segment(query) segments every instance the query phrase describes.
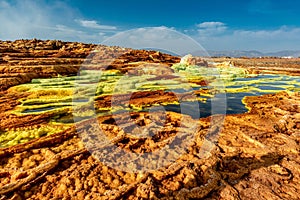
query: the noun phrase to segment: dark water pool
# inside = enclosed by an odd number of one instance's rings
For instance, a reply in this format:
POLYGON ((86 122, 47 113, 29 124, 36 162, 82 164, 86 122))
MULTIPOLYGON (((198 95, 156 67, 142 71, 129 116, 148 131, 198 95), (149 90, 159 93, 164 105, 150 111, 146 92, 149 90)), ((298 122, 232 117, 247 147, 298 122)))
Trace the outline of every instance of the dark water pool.
POLYGON ((248 110, 242 102, 242 99, 246 96, 256 96, 273 93, 286 90, 287 88, 292 91, 299 88, 299 77, 288 76, 284 75, 259 75, 255 77, 241 78, 235 79, 229 86, 225 86, 227 82, 224 82, 225 89, 235 90, 240 91, 245 91, 243 92, 223 93, 222 99, 218 97, 218 93, 214 98, 208 98, 206 102, 182 102, 179 105, 175 104, 170 104, 164 107, 167 111, 171 111, 185 114, 189 115, 194 118, 208 117, 213 114, 235 114, 244 113, 248 111, 248 110))
POLYGON ((171 104, 164 106, 165 110, 189 115, 193 118, 198 118, 207 117, 213 114, 233 114, 244 113, 248 111, 248 109, 246 109, 244 104, 242 103, 242 99, 246 96, 256 96, 259 94, 249 93, 227 93, 224 97, 220 98, 210 98, 205 102, 181 102, 179 105, 175 104, 171 104))

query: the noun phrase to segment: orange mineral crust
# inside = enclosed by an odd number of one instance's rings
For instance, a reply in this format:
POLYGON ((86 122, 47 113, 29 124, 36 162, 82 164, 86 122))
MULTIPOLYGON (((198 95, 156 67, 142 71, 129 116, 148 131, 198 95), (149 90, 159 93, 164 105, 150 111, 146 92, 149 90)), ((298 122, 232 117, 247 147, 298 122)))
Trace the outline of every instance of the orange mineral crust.
MULTIPOLYGON (((208 88, 215 79, 201 80, 191 76, 184 84, 188 83, 198 89, 178 93, 150 85, 167 82, 176 89, 179 77, 174 71, 173 65, 180 62, 180 57, 174 56, 156 51, 136 50, 118 47, 99 46, 74 42, 34 40, 0 41, 0 199, 187 199, 300 199, 300 91, 282 91, 245 96, 242 101, 248 111, 236 114, 219 114, 197 118, 178 112, 161 109, 166 105, 171 103, 175 105, 178 101, 190 102, 196 95, 198 99, 214 95, 208 88), (109 93, 110 88, 106 88, 93 95, 91 105, 96 113, 91 114, 88 106, 80 106, 83 100, 80 95, 72 102, 73 91, 65 87, 81 69, 109 71, 103 79, 107 83, 118 79, 121 72, 141 86, 136 76, 144 77, 143 81, 150 83, 140 90, 134 90, 129 94, 119 90, 114 94, 109 93), (78 110, 83 111, 77 120, 73 120, 74 108, 71 103, 76 103, 78 110), (176 148, 185 138, 188 142, 183 152, 176 148), (113 98, 115 107, 123 105, 119 110, 110 110, 113 98), (51 81, 52 77, 64 84, 58 85, 51 81), (159 109, 147 110, 150 105, 157 105, 159 109), (160 69, 155 71, 148 70, 145 75, 142 69, 155 69, 160 69), (147 160, 146 153, 151 156, 152 160, 147 160), (138 170, 141 166, 148 170, 138 170), (124 159, 124 152, 129 155, 124 159)), ((243 69, 239 71, 251 74, 264 74, 269 72, 293 76, 292 86, 296 87, 299 74, 299 61, 295 59, 263 58, 211 58, 206 61, 198 57, 195 62, 207 67, 212 67, 212 62, 220 63, 219 69, 228 68, 225 61, 243 69)), ((233 91, 236 85, 232 84, 228 90, 233 91)), ((281 80, 281 86, 290 87, 281 80)), ((83 93, 85 98, 89 93, 83 93)))

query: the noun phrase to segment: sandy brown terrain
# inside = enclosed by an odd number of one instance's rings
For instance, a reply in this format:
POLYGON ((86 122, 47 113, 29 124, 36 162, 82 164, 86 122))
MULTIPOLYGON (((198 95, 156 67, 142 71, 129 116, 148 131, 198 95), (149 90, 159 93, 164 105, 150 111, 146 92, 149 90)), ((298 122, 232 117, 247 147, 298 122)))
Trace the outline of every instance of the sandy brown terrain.
POLYGON ((299 76, 300 72, 300 58, 275 58, 264 57, 262 58, 213 58, 212 60, 216 62, 230 61, 234 66, 246 68, 250 70, 251 72, 256 73, 278 74, 286 74, 294 76, 299 76))
MULTIPOLYGON (((223 123, 222 116, 213 118, 222 122, 212 124, 211 117, 196 119, 186 116, 173 112, 166 112, 165 121, 159 112, 152 113, 152 119, 148 112, 131 112, 129 117, 142 126, 154 127, 163 124, 163 128, 152 137, 138 138, 134 136, 134 129, 120 130, 120 123, 126 127, 129 118, 122 114, 97 117, 97 127, 92 119, 80 122, 77 125, 48 136, 44 136, 24 143, 0 149, 0 199, 144 199, 286 199, 300 199, 300 93, 281 92, 276 94, 268 94, 261 96, 246 97, 244 101, 249 109, 247 113, 226 116, 223 123), (167 144, 183 126, 186 130, 198 123, 200 128, 191 133, 193 140, 185 153, 177 157, 176 162, 148 172, 127 172, 113 168, 97 160, 85 146, 84 140, 92 140, 98 135, 88 135, 87 131, 96 133, 99 124, 105 136, 111 139, 109 144, 93 144, 103 154, 99 155, 104 158, 108 155, 118 160, 118 155, 109 150, 114 146, 140 154, 154 151, 167 144), (219 133, 217 138, 207 135, 209 130, 219 133), (117 118, 119 124, 114 123, 117 118)), ((75 75, 82 64, 95 46, 78 43, 68 43, 57 41, 21 40, 14 42, 1 42, 0 49, 0 135, 7 130, 32 129, 47 126, 52 117, 51 114, 38 114, 18 115, 12 112, 20 103, 19 98, 26 98, 27 93, 7 90, 13 86, 30 82, 35 78, 48 78, 60 75, 75 75)), ((135 67, 137 62, 154 63, 161 63, 169 66, 180 61, 180 58, 152 51, 134 50, 124 54, 129 49, 101 46, 99 60, 111 61, 109 68, 126 72, 135 67)), ((296 76, 300 76, 299 59, 237 59, 229 59, 234 65, 246 68, 257 73, 282 73, 296 76)), ((138 93, 130 99, 136 105, 148 103, 158 103, 175 100, 172 93, 160 91, 138 93)), ((108 107, 111 96, 104 96, 96 101, 98 107, 108 107)), ((159 154, 156 159, 160 160, 168 156, 159 154)), ((125 96, 120 95, 116 97, 121 103, 125 96)), ((105 68, 106 64, 94 66, 98 69, 105 68)), ((177 153, 170 150, 170 156, 177 153)), ((124 161, 120 166, 129 164, 124 161)), ((150 166, 156 163, 144 163, 150 166)), ((220 58, 214 61, 225 61, 220 58)))

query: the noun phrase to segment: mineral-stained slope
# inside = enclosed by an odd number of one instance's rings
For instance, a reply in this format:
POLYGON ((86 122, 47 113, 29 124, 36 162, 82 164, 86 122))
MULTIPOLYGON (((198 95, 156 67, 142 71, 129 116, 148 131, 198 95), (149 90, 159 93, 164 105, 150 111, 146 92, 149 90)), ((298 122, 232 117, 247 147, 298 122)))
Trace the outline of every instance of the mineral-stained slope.
MULTIPOLYGON (((115 47, 100 46, 96 51, 92 49, 96 46, 77 43, 68 43, 57 41, 21 40, 14 42, 1 42, 1 58, 0 135, 2 148, 0 148, 0 199, 300 199, 300 185, 300 96, 299 92, 284 92, 247 97, 242 100, 249 109, 249 113, 195 119, 179 113, 154 111, 148 112, 131 110, 128 116, 121 112, 117 114, 107 114, 90 119, 80 121, 75 125, 70 120, 69 103, 53 111, 39 111, 40 106, 45 103, 55 105, 67 101, 68 93, 54 93, 45 78, 56 78, 60 82, 69 83, 69 79, 61 76, 76 74, 80 66, 90 70, 107 69, 109 77, 116 72, 140 74, 140 70, 134 70, 140 65, 154 66, 157 62, 165 65, 162 69, 167 76, 156 78, 160 80, 169 80, 172 86, 174 77, 171 72, 174 68, 193 72, 194 68, 183 69, 180 65, 172 65, 179 62, 179 58, 153 51, 131 50, 115 47), (156 154, 155 162, 143 162, 145 167, 152 167, 170 157, 176 158, 176 162, 167 163, 159 168, 140 172, 121 170, 130 164, 112 150, 114 146, 137 155, 155 151, 168 146, 169 142, 175 138, 179 131, 190 134, 191 140, 185 152, 180 154, 173 148, 167 153, 156 154), (146 127, 153 135, 136 136, 136 129, 131 127, 129 120, 132 120, 141 127, 146 127), (108 162, 99 162, 112 158, 119 162, 119 166, 113 168, 108 162), (94 59, 83 59, 92 52, 98 53, 94 59), (36 113, 22 113, 25 108, 35 109, 36 113), (109 139, 108 143, 97 142, 96 137, 109 139), (40 84, 49 89, 46 92, 40 89, 40 84), (31 86, 19 84, 31 82, 36 81, 31 86), (91 65, 96 58, 97 64, 91 65), (99 127, 103 132, 99 136, 99 127), (190 129, 196 125, 197 129, 190 129)), ((134 91, 129 104, 137 108, 149 104, 159 104, 178 100, 171 92, 153 89, 153 85, 148 85, 151 90, 134 91)), ((95 108, 101 110, 109 108, 111 95, 104 93, 108 90, 101 90, 95 100, 95 108)), ((192 75, 186 77, 191 84, 206 86, 207 81, 197 82, 192 75)), ((121 103, 128 97, 120 91, 114 96, 117 102, 121 103)), ((181 93, 181 98, 189 98, 188 94, 181 93)), ((135 162, 131 162, 131 168, 137 167, 135 162)), ((150 78, 149 83, 155 80, 150 78)))
POLYGON ((234 65, 238 67, 241 67, 246 68, 253 73, 284 74, 292 75, 295 76, 299 76, 300 72, 299 63, 300 65, 300 58, 281 58, 273 57, 251 58, 244 57, 240 58, 213 58, 212 60, 216 61, 217 62, 223 62, 225 61, 230 62, 234 65))
MULTIPOLYGON (((204 139, 210 124, 208 119, 200 119, 200 129, 195 133, 195 140, 189 148, 187 153, 180 156, 176 162, 164 168, 144 173, 135 173, 120 171, 109 167, 100 162, 86 150, 81 139, 82 131, 86 131, 86 126, 93 130, 93 125, 87 126, 91 122, 87 121, 79 125, 77 129, 71 128, 60 133, 45 137, 17 146, 1 150, 1 181, 0 194, 5 198, 12 197, 16 199, 26 198, 31 199, 72 198, 85 199, 136 199, 140 198, 167 199, 190 199, 194 198, 223 199, 299 199, 300 178, 299 173, 300 162, 299 157, 299 128, 300 124, 299 105, 300 96, 283 92, 276 95, 269 95, 262 97, 253 97, 245 100, 251 109, 250 113, 246 114, 227 116, 216 146, 202 158, 204 139)), ((98 119, 101 128, 105 134, 113 139, 109 145, 117 145, 126 149, 133 149, 137 152, 142 152, 144 148, 150 150, 157 145, 161 145, 176 132, 176 128, 180 123, 180 115, 172 112, 167 114, 167 119, 163 130, 159 133, 161 140, 146 139, 136 139, 131 132, 120 134, 118 126, 113 123, 109 115, 98 119)), ((147 113, 131 113, 133 118, 138 119, 147 126, 148 120, 147 113)), ((191 126, 197 122, 190 120, 182 122, 184 126, 191 126)), ((97 148, 109 148, 106 146, 100 146, 97 148)))
POLYGON ((53 77, 59 75, 76 74, 83 60, 89 53, 93 45, 88 45, 80 43, 67 43, 59 41, 23 40, 19 40, 14 42, 1 42, 0 74, 0 90, 4 90, 12 86, 30 82, 33 78, 42 77, 53 77))

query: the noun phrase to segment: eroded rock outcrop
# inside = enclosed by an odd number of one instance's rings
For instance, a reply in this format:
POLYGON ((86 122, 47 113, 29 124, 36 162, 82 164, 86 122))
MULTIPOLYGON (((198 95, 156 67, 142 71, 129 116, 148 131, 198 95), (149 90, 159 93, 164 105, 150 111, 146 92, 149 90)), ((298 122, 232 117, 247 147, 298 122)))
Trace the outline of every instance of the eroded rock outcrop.
MULTIPOLYGON (((246 99, 248 106, 252 108, 250 113, 246 114, 226 116, 217 145, 209 152, 208 157, 201 158, 200 152, 203 147, 207 131, 210 126, 210 118, 200 119, 200 129, 195 133, 195 141, 191 143, 187 153, 180 156, 176 162, 164 168, 145 173, 132 173, 121 171, 105 166, 89 153, 81 139, 83 132, 96 127, 88 121, 81 123, 76 129, 72 128, 57 134, 42 138, 17 146, 1 150, 1 182, 0 193, 3 197, 26 198, 36 199, 41 198, 70 198, 76 195, 79 199, 88 198, 115 199, 123 198, 132 199, 144 198, 167 199, 173 198, 182 199, 198 198, 219 199, 247 199, 252 198, 295 199, 299 198, 299 133, 298 124, 300 119, 298 115, 299 111, 298 107, 292 105, 300 99, 299 94, 278 93, 280 94, 255 97, 255 104, 251 103, 254 99, 246 99), (276 124, 287 114, 289 114, 289 123, 294 123, 294 126, 287 126, 287 131, 277 131, 276 124), (259 107, 259 113, 255 108, 259 107), (274 115, 275 111, 279 115, 274 115)), ((197 122, 192 119, 185 121, 180 121, 180 114, 168 113, 164 129, 157 136, 159 140, 136 138, 131 130, 120 133, 120 125, 115 125, 110 116, 101 117, 97 120, 106 135, 113 140, 106 146, 97 146, 97 148, 106 148, 110 145, 114 145, 139 152, 144 149, 150 150, 156 146, 165 143, 176 131, 176 126, 182 125, 188 127, 197 122)), ((131 119, 141 120, 140 124, 148 125, 148 113, 131 113, 131 119)), ((125 124, 128 120, 118 120, 125 124)), ((154 122, 159 123, 158 117, 154 122)))
MULTIPOLYGON (((300 147, 300 119, 300 92, 284 92, 247 97, 242 100, 250 112, 233 115, 219 115, 197 119, 178 113, 153 110, 149 113, 143 110, 146 106, 154 104, 160 105, 190 99, 190 94, 184 91, 176 95, 158 85, 164 82, 167 86, 177 90, 180 76, 188 77, 186 82, 197 88, 195 94, 212 96, 206 88, 214 79, 198 79, 209 72, 196 66, 180 63, 180 58, 154 51, 132 50, 116 47, 97 46, 78 43, 68 43, 59 41, 21 40, 13 42, 1 42, 0 78, 1 82, 0 103, 0 146, 0 199, 70 199, 74 198, 83 199, 299 199, 300 177, 300 147), (103 80, 96 91, 85 90, 77 100, 72 102, 74 78, 60 75, 71 75, 80 69, 91 70, 105 69, 103 80), (93 99, 92 107, 99 112, 109 111, 96 118, 79 120, 75 125, 73 119, 72 103, 81 103, 82 98, 92 94, 93 99), (187 137, 189 142, 187 147, 183 153, 169 145, 175 137, 187 137), (117 105, 127 104, 136 109, 123 112, 109 113, 113 97, 117 105), (122 79, 122 74, 126 74, 123 84, 131 93, 127 94, 121 89, 113 91, 110 84, 114 81, 122 79), (140 155, 158 150, 164 147, 169 148, 168 152, 155 154, 154 163, 140 155), (149 171, 127 171, 121 169, 130 166, 134 169, 142 165, 153 169, 149 171), (128 162, 116 149, 132 152, 132 162, 128 162), (108 164, 108 160, 118 162, 118 168, 108 164), (126 80, 130 78, 134 78, 135 88, 126 80), (174 162, 164 162, 167 158, 176 158, 174 162), (148 129, 145 133, 140 133, 139 128, 148 129), (40 78, 58 77, 52 80, 40 78), (148 70, 137 68, 144 65, 148 70), (19 85, 33 81, 31 84, 19 85), (151 70, 160 67, 159 71, 151 70), (157 167, 157 163, 165 164, 157 167), (180 131, 187 134, 179 135, 180 131), (99 127, 102 131, 99 136, 99 127), (103 139, 109 140, 103 143, 103 139)), ((227 81, 247 75, 249 71, 244 69, 227 67, 218 71, 227 81)), ((252 91, 251 87, 244 88, 247 82, 246 78, 239 84, 229 82, 227 92, 252 91)), ((97 83, 98 79, 93 76, 94 71, 90 71, 82 81, 88 80, 97 83)), ((270 80, 265 78, 256 82, 248 82, 254 85, 270 80)), ((294 79, 290 79, 294 88, 298 86, 294 79)), ((280 81, 286 78, 275 77, 280 81)))
POLYGON ((217 62, 230 62, 235 66, 244 68, 248 70, 253 74, 283 74, 295 76, 299 76, 300 74, 300 63, 299 65, 300 58, 291 58, 263 57, 261 58, 213 58, 212 61, 217 62))

